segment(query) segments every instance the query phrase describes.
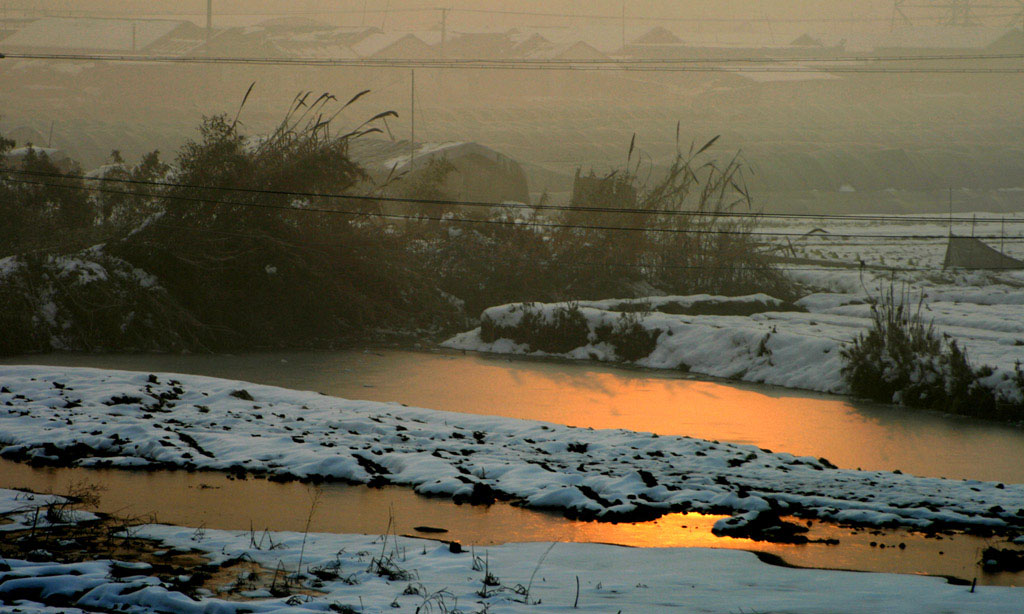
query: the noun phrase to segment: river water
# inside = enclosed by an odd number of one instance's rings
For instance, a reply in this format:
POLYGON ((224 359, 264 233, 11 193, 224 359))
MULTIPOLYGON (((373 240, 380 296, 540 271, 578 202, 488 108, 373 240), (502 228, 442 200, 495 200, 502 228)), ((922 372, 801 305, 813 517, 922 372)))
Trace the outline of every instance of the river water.
POLYGON ((238 355, 178 355, 58 354, 5 358, 0 364, 42 364, 185 373, 243 380, 355 399, 398 402, 432 409, 547 421, 581 427, 616 428, 750 444, 776 451, 826 458, 840 467, 870 470, 896 470, 922 476, 1024 483, 1024 428, 775 387, 698 379, 678 373, 624 369, 589 363, 573 363, 449 352, 373 351, 251 353, 238 355))
MULTIPOLYGON (((0 364, 46 364, 199 374, 322 392, 335 396, 402 403, 443 410, 541 420, 583 427, 628 429, 752 444, 777 451, 825 457, 842 468, 900 470, 918 475, 1024 483, 1024 429, 854 401, 846 398, 762 386, 702 380, 676 373, 624 369, 586 363, 571 363, 446 352, 372 350, 328 352, 281 352, 234 355, 44 355, 5 358, 0 364)), ((718 517, 675 513, 653 522, 630 524, 580 522, 502 504, 485 507, 458 506, 446 500, 423 498, 406 489, 327 485, 318 496, 312 531, 371 533, 383 532, 391 514, 401 533, 417 534, 415 527, 425 525, 448 529, 441 537, 481 545, 513 541, 592 541, 638 546, 704 546, 750 549, 777 555, 789 563, 804 566, 957 576, 988 583, 1024 585, 1019 574, 982 574, 976 564, 986 540, 964 536, 929 539, 910 533, 890 530, 880 535, 815 524, 810 537, 838 537, 841 546, 756 544, 747 540, 713 537, 709 528, 718 517)), ((141 472, 75 469, 39 469, 0 460, 0 487, 26 487, 45 492, 64 492, 72 482, 87 481, 103 485, 101 510, 133 515, 154 514, 160 522, 210 528, 302 530, 315 495, 308 485, 272 483, 262 479, 236 480, 222 474, 173 471, 141 472)))

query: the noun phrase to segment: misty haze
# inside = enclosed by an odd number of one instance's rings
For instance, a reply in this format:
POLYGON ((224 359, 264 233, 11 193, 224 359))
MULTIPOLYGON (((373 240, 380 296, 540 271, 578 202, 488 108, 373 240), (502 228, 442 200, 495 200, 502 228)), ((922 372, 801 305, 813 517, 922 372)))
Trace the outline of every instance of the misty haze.
POLYGON ((1024 6, 1020 0, 601 0, 509 1, 427 0, 9 0, 0 3, 0 611, 37 612, 783 612, 1011 612, 1021 606, 1024 562, 1024 6))

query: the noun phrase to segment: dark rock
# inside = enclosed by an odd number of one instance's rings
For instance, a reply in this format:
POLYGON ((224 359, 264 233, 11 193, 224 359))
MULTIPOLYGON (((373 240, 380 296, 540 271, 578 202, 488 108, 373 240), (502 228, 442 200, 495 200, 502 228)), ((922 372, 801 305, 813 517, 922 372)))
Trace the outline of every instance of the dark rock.
POLYGON ((1001 549, 993 547, 988 547, 982 552, 981 561, 986 572, 998 571, 1017 572, 1024 571, 1024 550, 1008 549, 1001 549))
POLYGON ((252 396, 248 391, 244 389, 239 389, 241 390, 236 390, 229 393, 229 396, 238 399, 251 402, 256 400, 252 396))
POLYGON ((648 488, 652 488, 658 485, 656 478, 650 472, 640 469, 638 473, 644 483, 648 488))
POLYGON ((749 513, 731 518, 722 523, 717 523, 712 530, 714 535, 742 538, 777 543, 800 544, 809 543, 808 539, 804 534, 808 531, 806 527, 782 520, 775 511, 763 511, 755 515, 749 513))

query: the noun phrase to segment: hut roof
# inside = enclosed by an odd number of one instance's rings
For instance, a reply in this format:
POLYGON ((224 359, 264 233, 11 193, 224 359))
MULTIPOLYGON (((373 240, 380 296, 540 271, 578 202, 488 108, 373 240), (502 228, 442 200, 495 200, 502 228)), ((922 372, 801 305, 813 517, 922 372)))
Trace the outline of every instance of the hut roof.
POLYGON ((949 239, 943 267, 946 268, 953 267, 971 269, 1024 269, 1024 262, 1011 257, 989 246, 980 240, 972 237, 962 237, 951 235, 949 239))
POLYGON ((190 22, 175 20, 92 18, 70 18, 48 17, 30 23, 4 40, 5 47, 14 48, 117 51, 132 50, 143 50, 177 31, 195 28, 190 22))

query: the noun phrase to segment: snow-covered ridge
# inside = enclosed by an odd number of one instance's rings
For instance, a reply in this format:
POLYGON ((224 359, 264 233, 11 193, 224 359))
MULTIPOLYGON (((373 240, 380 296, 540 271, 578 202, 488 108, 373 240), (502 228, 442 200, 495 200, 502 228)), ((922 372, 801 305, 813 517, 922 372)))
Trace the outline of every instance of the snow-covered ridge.
POLYGON ((254 472, 301 478, 407 485, 419 492, 484 503, 505 497, 534 508, 548 508, 605 520, 645 518, 680 510, 744 512, 770 510, 869 525, 985 527, 1009 531, 1024 526, 1024 486, 833 469, 825 460, 764 451, 755 447, 619 430, 581 429, 530 421, 433 411, 392 404, 339 399, 311 393, 212 378, 88 369, 17 366, 0 368, 0 455, 7 458, 85 466, 144 467, 165 466, 254 472))

